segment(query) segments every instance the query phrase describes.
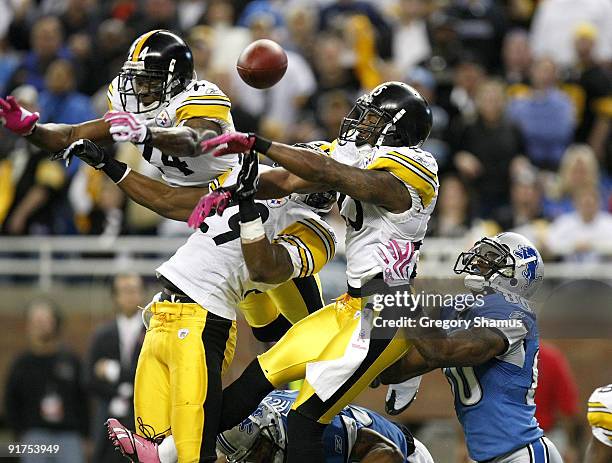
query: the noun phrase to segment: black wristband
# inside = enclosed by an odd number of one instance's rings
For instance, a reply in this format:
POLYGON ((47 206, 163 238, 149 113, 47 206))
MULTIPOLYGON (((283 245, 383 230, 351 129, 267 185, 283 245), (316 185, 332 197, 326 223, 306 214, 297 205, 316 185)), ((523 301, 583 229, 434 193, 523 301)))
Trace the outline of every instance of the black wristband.
POLYGON ((259 136, 255 134, 253 134, 255 138, 255 141, 253 145, 253 149, 257 152, 258 152, 262 154, 266 154, 270 147, 272 143, 271 141, 259 136))
POLYGON ((111 158, 104 165, 101 169, 114 183, 118 183, 123 177, 128 168, 128 166, 124 163, 115 159, 111 158))
POLYGON ((245 223, 250 222, 256 219, 260 216, 255 203, 253 199, 247 199, 239 201, 239 215, 241 223, 245 223))

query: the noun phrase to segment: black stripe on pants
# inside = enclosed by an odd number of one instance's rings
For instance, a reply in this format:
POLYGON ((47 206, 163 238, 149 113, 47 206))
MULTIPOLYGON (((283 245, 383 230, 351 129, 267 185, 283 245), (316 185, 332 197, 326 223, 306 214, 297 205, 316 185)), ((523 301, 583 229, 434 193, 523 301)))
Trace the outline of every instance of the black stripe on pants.
POLYGON ((200 450, 200 462, 214 462, 216 458, 216 441, 221 417, 222 403, 222 367, 224 359, 226 346, 232 326, 232 321, 213 314, 208 313, 202 335, 202 342, 204 346, 207 375, 207 392, 204 404, 204 423, 202 440, 200 450))

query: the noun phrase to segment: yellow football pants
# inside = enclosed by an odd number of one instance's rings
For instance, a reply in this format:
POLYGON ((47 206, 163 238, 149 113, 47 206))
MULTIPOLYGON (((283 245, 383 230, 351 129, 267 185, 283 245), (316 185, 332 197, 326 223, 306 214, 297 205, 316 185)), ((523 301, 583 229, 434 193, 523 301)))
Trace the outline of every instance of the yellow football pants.
MULTIPOLYGON (((312 314, 294 325, 276 345, 257 358, 268 380, 276 387, 305 377, 307 363, 311 362, 336 359, 342 357, 355 330, 360 325, 360 311, 366 303, 366 299, 355 298, 345 295, 333 303, 312 314)), ((345 381, 334 395, 324 402, 318 397, 310 384, 305 380, 293 408, 305 415, 322 423, 328 423, 384 370, 408 352, 413 345, 401 336, 401 330, 396 330, 392 337, 383 339, 375 339, 374 329, 366 357, 352 376, 345 381)))
POLYGON ((236 342, 236 322, 212 314, 197 304, 187 303, 156 302, 151 307, 152 317, 139 358, 136 372, 134 402, 137 432, 139 432, 138 419, 147 425, 150 433, 173 434, 178 454, 179 463, 197 462, 215 457, 216 436, 220 417, 222 392, 221 375, 232 361, 236 342))
POLYGON ((320 280, 318 274, 306 277, 292 279, 264 293, 249 293, 239 306, 249 326, 256 328, 264 327, 275 321, 281 313, 292 325, 323 306, 320 280))

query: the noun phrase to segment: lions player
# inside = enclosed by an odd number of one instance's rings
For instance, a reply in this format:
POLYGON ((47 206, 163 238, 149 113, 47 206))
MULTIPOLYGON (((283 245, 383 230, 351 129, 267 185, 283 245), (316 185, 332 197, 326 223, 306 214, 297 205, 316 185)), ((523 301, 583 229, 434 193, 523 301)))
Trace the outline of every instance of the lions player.
POLYGON ((587 417, 592 430, 592 436, 586 452, 585 463, 609 463, 612 459, 612 384, 599 388, 593 392, 588 401, 588 412, 587 417))
MULTIPOLYGON (((405 328, 416 349, 402 360, 403 375, 398 376, 395 380, 404 380, 428 370, 442 368, 452 388, 456 413, 463 428, 470 457, 479 462, 510 463, 558 463, 563 461, 553 443, 545 437, 535 418, 535 395, 538 375, 537 362, 539 344, 536 320, 530 301, 543 280, 543 263, 537 248, 523 236, 515 233, 502 233, 491 238, 482 238, 470 250, 459 255, 454 269, 457 274, 466 273, 465 284, 474 294, 473 303, 466 308, 443 307, 438 317, 448 320, 462 321, 465 327, 445 331, 425 323, 416 323, 414 328, 405 328)), ((420 316, 434 317, 419 308, 420 316)))
MULTIPOLYGON (((376 413, 365 408, 349 405, 336 415, 324 433, 323 438, 326 463, 342 463, 350 461, 386 463, 433 463, 433 459, 424 445, 413 437, 405 426, 393 423, 376 413)), ((287 428, 287 415, 297 397, 297 391, 275 390, 265 397, 254 412, 240 424, 231 429, 220 434, 217 439, 217 450, 225 456, 228 462, 281 463, 285 461, 287 428)))
MULTIPOLYGON (((240 422, 268 392, 290 381, 305 377, 305 382, 288 417, 288 461, 295 463, 319 463, 324 461, 322 439, 324 427, 382 371, 405 354, 412 346, 398 330, 383 338, 377 335, 369 310, 363 312, 369 296, 380 292, 397 281, 409 282, 429 218, 434 208, 438 191, 437 165, 434 156, 419 148, 429 135, 432 118, 428 103, 411 87, 401 82, 386 82, 361 97, 343 121, 338 139, 328 157, 319 156, 310 150, 271 142, 253 134, 233 133, 202 141, 202 150, 207 151, 224 144, 214 155, 242 152, 260 152, 287 169, 282 175, 261 175, 259 194, 265 197, 278 197, 294 191, 339 191, 341 212, 347 223, 346 243, 348 292, 331 304, 293 326, 275 346, 250 364, 241 377, 224 391, 224 403, 232 405, 223 411, 223 427, 230 427, 240 422), (392 268, 378 257, 378 245, 392 246, 403 258, 403 264, 392 268)), ((259 218, 240 224, 252 230, 253 248, 266 237, 259 218)))

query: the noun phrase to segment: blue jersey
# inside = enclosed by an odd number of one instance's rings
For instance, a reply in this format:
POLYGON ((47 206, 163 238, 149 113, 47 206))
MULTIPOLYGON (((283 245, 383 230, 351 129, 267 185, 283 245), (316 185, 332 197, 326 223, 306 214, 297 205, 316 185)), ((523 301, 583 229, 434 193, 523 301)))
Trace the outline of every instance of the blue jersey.
POLYGON ((504 353, 478 366, 445 368, 444 372, 453 390, 455 410, 463 428, 470 457, 477 461, 488 460, 525 446, 544 435, 535 418, 534 398, 537 381, 538 331, 534 314, 525 300, 510 294, 493 293, 488 295, 467 309, 460 311, 450 308, 443 309, 443 318, 466 321, 460 328, 466 328, 469 321, 470 327, 487 326, 499 332, 507 341, 507 348, 504 353))
MULTIPOLYGON (((330 425, 326 427, 323 437, 324 448, 326 463, 343 463, 348 462, 352 449, 357 437, 357 431, 364 427, 371 429, 393 442, 406 457, 408 452, 408 444, 405 436, 398 426, 373 411, 358 406, 348 405, 339 414, 335 416, 330 425)), ((287 430, 287 416, 297 396, 298 391, 275 390, 266 396, 262 401, 280 413, 282 417, 282 424, 287 430)))

